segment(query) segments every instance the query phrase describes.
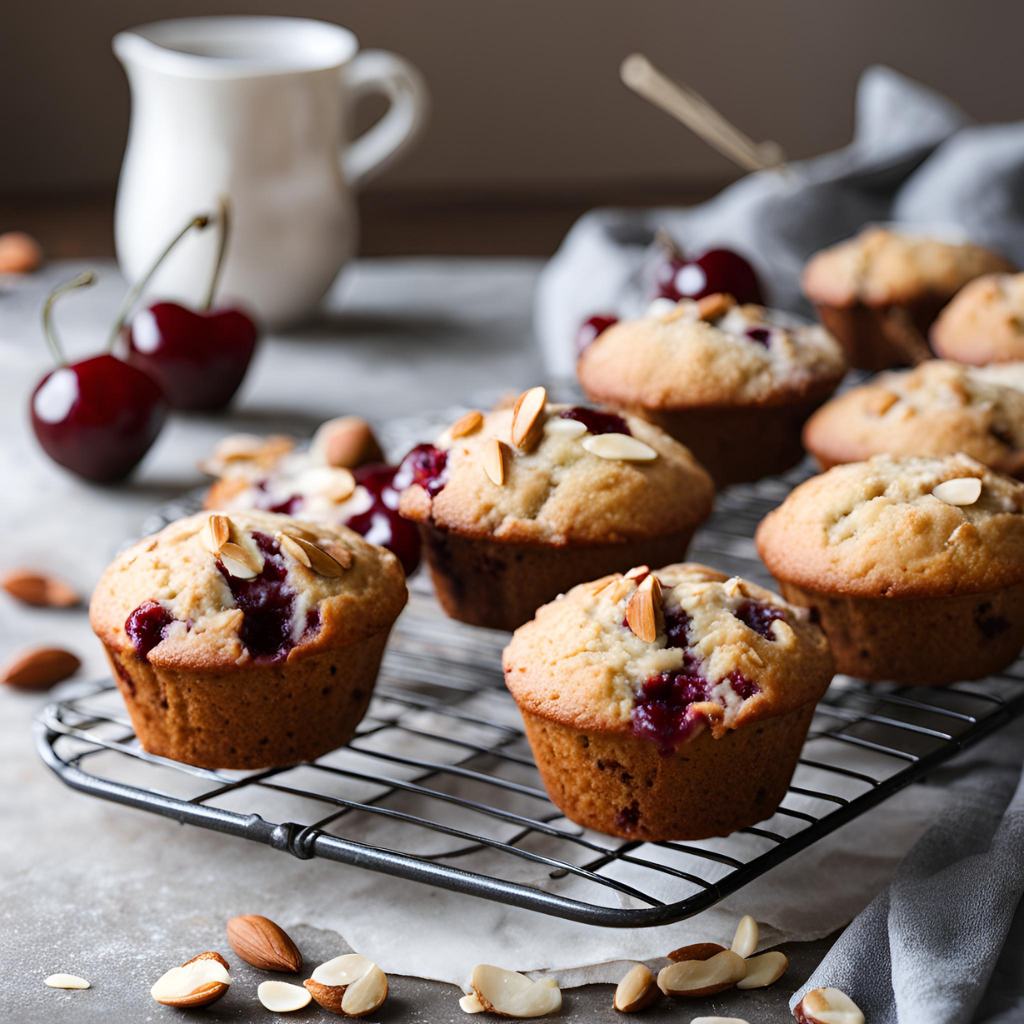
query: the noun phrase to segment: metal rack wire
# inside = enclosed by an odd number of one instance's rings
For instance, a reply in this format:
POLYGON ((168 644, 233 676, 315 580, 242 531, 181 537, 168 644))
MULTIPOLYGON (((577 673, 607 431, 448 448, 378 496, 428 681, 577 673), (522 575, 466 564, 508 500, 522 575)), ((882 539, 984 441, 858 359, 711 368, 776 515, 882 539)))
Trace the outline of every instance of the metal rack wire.
MULTIPOLYGON (((514 704, 502 683, 499 656, 508 636, 451 622, 440 613, 422 576, 414 580, 412 601, 395 629, 370 711, 350 745, 309 764, 256 772, 210 771, 156 757, 140 748, 119 697, 109 680, 47 706, 36 721, 37 748, 46 763, 72 788, 160 815, 266 844, 301 858, 326 858, 582 922, 613 927, 657 926, 696 914, 856 817, 1024 711, 1024 660, 996 678, 939 688, 897 688, 838 677, 819 706, 788 796, 772 818, 723 840, 647 843, 620 840, 579 828, 561 816, 544 793, 514 704)), ((730 489, 719 497, 714 514, 695 539, 691 556, 729 572, 770 584, 752 545, 753 528, 807 471, 798 469, 788 476, 730 489)))

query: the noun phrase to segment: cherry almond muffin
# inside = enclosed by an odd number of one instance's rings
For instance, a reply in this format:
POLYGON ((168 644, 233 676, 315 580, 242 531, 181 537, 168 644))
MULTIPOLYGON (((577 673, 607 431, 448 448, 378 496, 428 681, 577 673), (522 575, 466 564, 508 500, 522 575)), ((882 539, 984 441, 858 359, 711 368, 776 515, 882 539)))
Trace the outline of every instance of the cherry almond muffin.
POLYGON ((1000 472, 1017 477, 1024 475, 1024 363, 1008 363, 981 369, 943 360, 929 360, 912 369, 887 371, 829 401, 812 416, 804 428, 803 443, 825 470, 837 464, 861 461, 878 454, 940 456, 962 452, 1000 472))
POLYGON ((935 352, 942 357, 976 365, 1017 361, 1024 361, 1024 274, 991 274, 976 279, 959 291, 932 325, 930 339, 935 352))
POLYGON ((772 816, 787 790, 817 703, 829 685, 834 667, 826 638, 807 611, 754 584, 696 564, 676 564, 651 572, 645 566, 578 586, 538 611, 535 619, 517 630, 504 655, 505 680, 519 707, 539 771, 552 801, 574 822, 618 837, 655 841, 700 839, 726 835, 772 816))
POLYGON ((838 344, 822 327, 805 324, 760 306, 736 304, 730 296, 714 295, 695 301, 684 299, 669 311, 615 324, 600 333, 581 355, 577 368, 580 383, 591 400, 644 417, 689 447, 720 487, 782 472, 803 458, 799 431, 807 418, 835 389, 847 368, 838 344))
POLYGON ((943 458, 881 456, 837 467, 800 485, 760 523, 756 536, 757 549, 789 602, 812 609, 828 636, 840 672, 868 680, 890 680, 910 685, 939 684, 986 677, 1014 662, 1024 643, 1024 483, 1002 476, 963 454, 943 458))
POLYGON ((997 254, 971 243, 957 244, 872 225, 853 238, 814 254, 803 272, 803 292, 817 310, 823 324, 831 330, 845 350, 850 366, 872 370, 919 362, 931 355, 924 337, 941 309, 964 285, 985 274, 1013 271, 1013 266, 997 254))
POLYGON ((263 511, 231 514, 200 513, 178 521, 120 554, 102 576, 90 602, 90 623, 104 645, 139 740, 146 750, 182 762, 212 768, 262 768, 315 758, 348 741, 367 709, 390 628, 407 601, 404 575, 396 557, 345 527, 318 525, 263 511))
POLYGON ((400 513, 418 524, 438 598, 449 616, 473 624, 511 630, 531 618, 538 607, 579 582, 645 562, 683 558, 695 528, 709 515, 715 493, 710 478, 685 447, 642 419, 582 407, 548 403, 543 387, 524 392, 514 407, 466 414, 432 445, 421 445, 404 460, 414 482, 401 494, 400 513))

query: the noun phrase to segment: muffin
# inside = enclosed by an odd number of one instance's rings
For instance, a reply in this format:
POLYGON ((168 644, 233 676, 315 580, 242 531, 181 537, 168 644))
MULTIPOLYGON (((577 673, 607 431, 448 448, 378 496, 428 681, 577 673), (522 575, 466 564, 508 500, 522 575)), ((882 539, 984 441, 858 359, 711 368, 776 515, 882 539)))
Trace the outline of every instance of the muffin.
POLYGON ((1015 476, 1024 476, 1024 363, 978 368, 941 360, 929 360, 910 370, 892 370, 880 374, 867 383, 831 399, 808 420, 803 433, 804 444, 825 470, 837 464, 861 461, 880 454, 945 456, 962 452, 1000 472, 1015 476))
POLYGON ((933 349, 941 357, 976 365, 1017 361, 1024 361, 1024 274, 987 274, 965 285, 943 310, 931 328, 930 338, 933 349))
POLYGON ((264 768, 315 758, 348 741, 366 712, 389 631, 408 597, 398 559, 345 527, 314 524, 263 511, 231 514, 200 513, 178 521, 120 554, 103 574, 90 602, 90 622, 105 648, 140 743, 151 753, 207 768, 264 768))
POLYGON ((812 609, 828 636, 839 672, 869 680, 889 680, 910 685, 939 684, 985 677, 1013 663, 1024 643, 1024 486, 962 454, 941 458, 878 456, 867 461, 839 466, 804 483, 762 521, 755 536, 758 551, 789 602, 812 609))
POLYGON ((584 351, 576 368, 582 388, 592 400, 643 417, 689 447, 720 487, 785 471, 801 459, 800 429, 808 416, 835 390, 846 369, 839 346, 822 327, 803 324, 760 306, 736 304, 730 296, 712 295, 696 302, 684 299, 666 313, 618 323, 603 331, 584 351))
POLYGON ((473 624, 511 630, 531 618, 538 607, 578 583, 646 561, 658 564, 683 557, 695 529, 711 511, 714 491, 710 478, 686 448, 644 420, 581 407, 547 403, 543 387, 526 391, 514 407, 466 414, 433 444, 419 446, 405 460, 413 483, 401 494, 400 513, 418 524, 437 596, 448 615, 473 624))
POLYGON ((417 530, 396 513, 401 483, 395 484, 398 467, 386 465, 379 445, 365 420, 349 416, 324 422, 307 448, 298 448, 293 438, 280 435, 265 437, 247 434, 229 435, 199 467, 215 478, 203 502, 206 509, 228 511, 263 510, 298 516, 317 523, 348 526, 375 544, 386 547, 398 556, 407 574, 411 574, 419 564, 420 548, 417 530))
POLYGON ((940 310, 965 284, 985 274, 1012 271, 1014 267, 997 254, 971 243, 958 244, 872 226, 853 238, 815 254, 806 265, 802 280, 804 293, 817 310, 823 324, 831 330, 845 350, 850 366, 872 370, 917 363, 931 356, 925 337, 940 310))
POLYGON ((646 566, 578 586, 538 611, 536 618, 516 631, 502 659, 506 682, 520 709, 534 757, 550 798, 572 822, 634 841, 693 840, 726 835, 771 816, 786 793, 818 700, 828 687, 834 667, 826 638, 807 612, 754 584, 696 564, 677 564, 650 573, 646 566))

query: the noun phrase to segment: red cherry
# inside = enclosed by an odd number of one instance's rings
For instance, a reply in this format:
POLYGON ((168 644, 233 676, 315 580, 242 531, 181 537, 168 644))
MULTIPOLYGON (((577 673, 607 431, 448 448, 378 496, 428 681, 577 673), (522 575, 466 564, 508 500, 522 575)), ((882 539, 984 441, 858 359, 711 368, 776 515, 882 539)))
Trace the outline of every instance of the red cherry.
POLYGON ((707 295, 718 293, 730 294, 740 303, 763 304, 763 294, 756 274, 749 262, 738 254, 726 249, 712 249, 693 259, 687 259, 677 252, 665 260, 656 271, 656 296, 678 301, 682 298, 699 299, 707 295))
POLYGON ((591 317, 583 323, 576 337, 576 346, 578 355, 582 355, 583 351, 603 332, 618 322, 618 317, 611 315, 596 315, 591 317))

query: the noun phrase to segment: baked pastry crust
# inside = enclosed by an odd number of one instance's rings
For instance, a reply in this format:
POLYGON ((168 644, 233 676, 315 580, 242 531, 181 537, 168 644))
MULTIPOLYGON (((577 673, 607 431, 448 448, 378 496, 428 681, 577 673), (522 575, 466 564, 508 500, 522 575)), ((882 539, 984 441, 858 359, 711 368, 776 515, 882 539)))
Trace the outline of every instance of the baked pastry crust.
POLYGON ((990 363, 1024 360, 1024 274, 987 274, 964 286, 943 310, 931 328, 930 339, 935 352, 942 357, 980 366, 990 363))
POLYGON ((940 458, 877 456, 867 461, 838 466, 800 485, 760 525, 755 538, 759 554, 775 578, 818 593, 864 597, 905 598, 944 597, 992 591, 1024 582, 1024 484, 996 473, 964 454, 940 458), (965 507, 947 503, 932 493, 940 483, 961 478, 978 478, 983 486, 979 499, 965 507))
POLYGON ((803 432, 803 443, 825 470, 837 464, 861 461, 879 454, 931 456, 944 456, 962 452, 996 470, 1016 477, 1024 473, 1024 363, 1008 364, 982 369, 943 360, 929 360, 912 369, 886 372, 830 400, 809 418, 803 432))

